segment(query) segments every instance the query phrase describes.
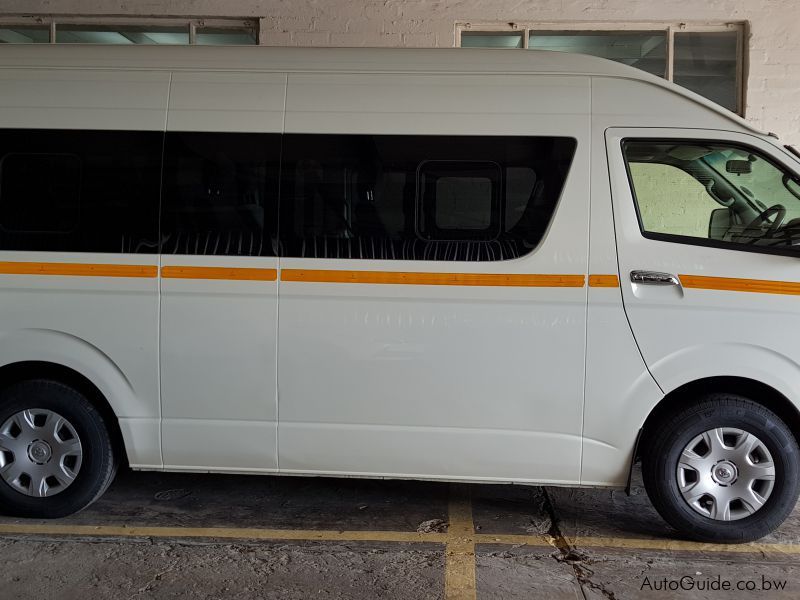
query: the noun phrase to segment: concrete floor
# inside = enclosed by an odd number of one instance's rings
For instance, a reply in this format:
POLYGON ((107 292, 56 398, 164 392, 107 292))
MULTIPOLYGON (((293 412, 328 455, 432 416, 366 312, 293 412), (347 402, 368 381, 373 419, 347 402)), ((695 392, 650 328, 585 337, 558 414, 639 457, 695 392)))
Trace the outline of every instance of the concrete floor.
POLYGON ((384 598, 410 599, 569 598, 796 598, 800 596, 800 512, 796 512, 778 532, 756 545, 728 547, 680 542, 656 514, 639 486, 631 498, 620 492, 512 486, 452 486, 434 483, 307 478, 164 474, 122 472, 103 499, 79 515, 56 521, 34 521, 0 518, 0 600, 167 598, 217 599, 384 598), (696 589, 710 581, 735 586, 731 592, 696 589), (675 585, 681 579, 697 588, 660 591, 659 586, 675 585), (751 591, 734 589, 736 585, 755 586, 751 591))

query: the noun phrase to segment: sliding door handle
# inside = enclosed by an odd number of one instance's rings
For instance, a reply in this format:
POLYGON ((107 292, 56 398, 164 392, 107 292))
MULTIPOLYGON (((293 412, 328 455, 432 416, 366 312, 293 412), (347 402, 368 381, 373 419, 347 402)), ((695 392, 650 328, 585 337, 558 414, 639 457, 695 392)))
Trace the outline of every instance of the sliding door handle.
POLYGON ((654 285, 669 285, 680 286, 680 282, 677 276, 669 273, 643 270, 635 270, 630 273, 631 282, 639 284, 654 285))

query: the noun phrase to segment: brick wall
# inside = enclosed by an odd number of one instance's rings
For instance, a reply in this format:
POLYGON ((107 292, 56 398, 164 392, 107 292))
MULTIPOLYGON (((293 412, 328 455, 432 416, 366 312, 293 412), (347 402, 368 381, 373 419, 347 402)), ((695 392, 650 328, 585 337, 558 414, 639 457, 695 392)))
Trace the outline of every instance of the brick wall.
POLYGON ((747 82, 747 118, 760 127, 778 133, 789 142, 800 145, 800 3, 796 0, 662 0, 656 3, 649 0, 257 0, 143 0, 136 2, 121 0, 3 0, 0 4, 0 15, 25 14, 142 16, 146 15, 208 17, 228 16, 261 18, 266 43, 277 45, 332 46, 375 46, 446 47, 454 45, 455 22, 616 21, 670 21, 709 22, 746 21, 750 24, 749 53, 749 74, 747 82))

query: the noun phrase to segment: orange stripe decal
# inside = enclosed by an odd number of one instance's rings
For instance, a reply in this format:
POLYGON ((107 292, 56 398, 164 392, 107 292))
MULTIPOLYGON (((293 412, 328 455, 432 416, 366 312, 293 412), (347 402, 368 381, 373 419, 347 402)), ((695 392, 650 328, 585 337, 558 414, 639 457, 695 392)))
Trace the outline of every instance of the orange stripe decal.
POLYGON ((284 269, 281 272, 281 280, 291 282, 340 283, 414 285, 484 286, 533 287, 585 287, 585 275, 515 274, 484 274, 462 273, 366 271, 284 269))
POLYGON ((680 274, 679 278, 683 287, 693 289, 747 292, 773 294, 800 295, 800 283, 780 281, 702 276, 680 274))
POLYGON ((59 263, 29 262, 0 262, 0 274, 11 275, 34 275, 67 276, 116 277, 155 278, 158 274, 158 268, 154 265, 109 264, 59 263))
POLYGON ((254 281, 275 281, 277 278, 277 270, 268 268, 201 267, 195 266, 166 266, 161 269, 162 278, 179 279, 233 280, 254 281))
POLYGON ((597 274, 599 275, 589 275, 588 281, 589 287, 612 288, 619 288, 619 279, 617 275, 597 274))

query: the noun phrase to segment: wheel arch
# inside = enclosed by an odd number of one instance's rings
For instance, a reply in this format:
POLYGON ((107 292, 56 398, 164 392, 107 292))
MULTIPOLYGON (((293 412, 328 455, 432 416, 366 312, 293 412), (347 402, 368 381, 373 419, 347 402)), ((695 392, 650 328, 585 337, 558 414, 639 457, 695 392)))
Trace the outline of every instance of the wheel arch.
POLYGON ((714 392, 725 392, 743 395, 773 412, 786 423, 796 440, 800 443, 800 410, 784 394, 767 384, 750 378, 737 376, 714 376, 688 382, 667 393, 653 408, 645 419, 636 442, 635 461, 640 458, 641 443, 648 438, 649 433, 668 413, 695 403, 701 395, 714 392))
POLYGON ((47 379, 57 381, 74 389, 83 394, 100 413, 109 430, 116 455, 123 464, 127 462, 126 448, 118 417, 105 395, 101 391, 89 378, 72 368, 56 363, 44 361, 21 361, 0 366, 0 391, 18 382, 36 379, 47 379))

